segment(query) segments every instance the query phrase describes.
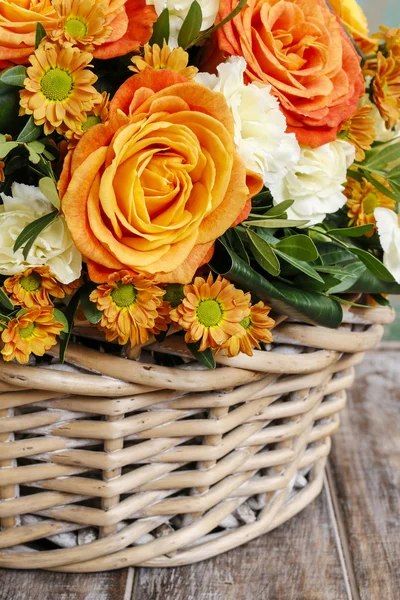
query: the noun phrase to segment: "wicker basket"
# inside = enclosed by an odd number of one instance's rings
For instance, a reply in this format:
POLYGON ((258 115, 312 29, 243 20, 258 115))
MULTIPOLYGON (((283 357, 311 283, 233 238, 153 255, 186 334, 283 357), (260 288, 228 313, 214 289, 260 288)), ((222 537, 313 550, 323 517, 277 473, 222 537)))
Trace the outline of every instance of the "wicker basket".
POLYGON ((353 366, 382 338, 383 324, 393 321, 393 311, 383 308, 366 310, 353 308, 346 313, 342 327, 335 331, 303 324, 282 323, 274 332, 275 343, 269 352, 256 352, 254 357, 217 358, 222 367, 214 371, 200 370, 197 364, 187 363, 181 368, 161 367, 151 362, 151 351, 186 355, 180 337, 172 336, 143 352, 140 363, 110 356, 77 345, 68 347, 66 367, 26 367, 0 363, 0 566, 9 568, 42 569, 72 572, 101 571, 135 565, 158 567, 182 565, 206 559, 242 544, 282 524, 309 504, 321 490, 324 468, 331 443, 330 437, 339 426, 339 414, 346 402, 346 390, 353 382, 353 366))

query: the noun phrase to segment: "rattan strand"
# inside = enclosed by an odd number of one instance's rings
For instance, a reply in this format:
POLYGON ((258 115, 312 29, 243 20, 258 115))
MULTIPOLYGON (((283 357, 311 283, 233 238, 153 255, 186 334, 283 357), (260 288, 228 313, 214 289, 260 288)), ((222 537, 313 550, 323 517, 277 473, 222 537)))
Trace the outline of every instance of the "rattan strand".
POLYGON ((154 351, 190 358, 179 336, 170 336, 161 344, 153 341, 137 362, 107 355, 73 344, 66 353, 67 369, 0 363, 0 567, 73 572, 93 572, 135 565, 158 567, 182 565, 205 559, 240 545, 284 523, 311 502, 321 490, 324 469, 333 434, 339 426, 339 413, 346 403, 346 391, 352 384, 354 367, 381 338, 384 324, 391 322, 394 312, 386 308, 346 310, 342 327, 335 331, 298 323, 281 323, 274 332, 275 343, 269 352, 256 351, 253 358, 242 355, 234 359, 218 356, 219 369, 206 372, 193 363, 171 369, 150 362, 154 351))

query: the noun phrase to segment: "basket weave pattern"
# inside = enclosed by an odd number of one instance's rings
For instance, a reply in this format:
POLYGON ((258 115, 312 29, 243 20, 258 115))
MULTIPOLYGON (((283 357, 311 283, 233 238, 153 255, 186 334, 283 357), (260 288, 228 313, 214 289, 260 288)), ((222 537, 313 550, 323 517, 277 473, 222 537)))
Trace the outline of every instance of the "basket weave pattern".
POLYGON ((379 308, 369 310, 353 309, 347 313, 342 327, 334 331, 302 324, 283 323, 274 332, 275 343, 270 352, 256 352, 254 357, 217 358, 223 366, 214 371, 203 371, 190 362, 182 368, 161 367, 151 362, 151 350, 186 356, 179 337, 173 336, 143 352, 141 362, 112 357, 78 346, 70 345, 67 355, 68 370, 0 363, 0 566, 11 568, 35 568, 75 572, 101 571, 134 565, 153 566, 175 566, 206 559, 246 542, 280 525, 308 505, 321 490, 326 459, 346 400, 346 390, 353 382, 353 367, 382 337, 383 325, 394 318, 391 310, 379 308))

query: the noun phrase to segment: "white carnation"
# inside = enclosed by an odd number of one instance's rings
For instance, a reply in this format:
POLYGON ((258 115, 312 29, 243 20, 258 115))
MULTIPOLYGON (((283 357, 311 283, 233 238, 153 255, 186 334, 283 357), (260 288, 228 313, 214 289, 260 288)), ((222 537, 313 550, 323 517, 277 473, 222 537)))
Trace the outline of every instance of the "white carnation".
POLYGON ((374 213, 381 245, 384 253, 383 263, 393 276, 396 282, 400 284, 400 227, 397 213, 387 208, 380 207, 375 209, 374 213))
MULTIPOLYGON (((158 17, 166 7, 169 11, 170 33, 168 44, 169 48, 176 48, 178 45, 178 35, 184 20, 188 13, 193 0, 146 0, 146 5, 154 5, 158 17)), ((202 22, 200 31, 203 31, 213 26, 219 9, 219 0, 198 0, 202 11, 202 22)))
POLYGON ((232 57, 226 62, 220 64, 217 68, 218 75, 213 75, 206 73, 199 73, 194 80, 216 92, 222 92, 233 114, 235 131, 234 132, 236 147, 247 168, 261 175, 265 184, 268 188, 274 183, 282 181, 286 174, 298 161, 300 154, 300 149, 295 135, 286 133, 286 118, 280 110, 278 101, 270 92, 271 86, 260 86, 254 83, 244 85, 244 73, 246 69, 246 61, 241 57, 232 57))
POLYGON ((12 196, 8 196, 3 193, 0 194, 3 204, 0 208, 0 274, 9 276, 21 272, 30 267, 47 266, 60 282, 67 284, 72 282, 80 276, 82 263, 81 255, 73 243, 64 218, 60 216, 41 232, 35 240, 26 261, 23 256, 22 248, 14 252, 13 247, 17 238, 24 228, 38 218, 54 210, 51 204, 37 187, 13 182, 12 187, 12 196))
POLYGON ((288 219, 308 220, 308 225, 313 225, 322 222, 327 214, 335 212, 344 206, 347 200, 343 193, 347 168, 354 162, 355 150, 351 144, 342 140, 338 140, 315 148, 302 147, 298 163, 289 171, 284 179, 274 184, 270 188, 275 206, 285 200, 294 200, 294 204, 287 211, 288 219))

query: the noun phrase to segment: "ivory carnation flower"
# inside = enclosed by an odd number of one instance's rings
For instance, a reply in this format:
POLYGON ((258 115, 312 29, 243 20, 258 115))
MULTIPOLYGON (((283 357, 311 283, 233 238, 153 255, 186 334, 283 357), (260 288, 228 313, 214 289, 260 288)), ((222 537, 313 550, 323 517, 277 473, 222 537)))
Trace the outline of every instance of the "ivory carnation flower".
POLYGON ((338 140, 314 149, 302 146, 298 163, 291 169, 283 180, 276 183, 270 188, 275 206, 285 200, 293 199, 294 203, 287 211, 288 219, 308 220, 308 226, 322 222, 327 214, 335 212, 345 205, 347 199, 343 192, 346 181, 346 170, 354 162, 355 148, 350 144, 342 140, 338 140))
MULTIPOLYGON (((233 19, 218 29, 217 34, 219 48, 223 54, 243 56, 247 62, 246 79, 271 85, 273 92, 278 98, 288 123, 288 131, 295 132, 300 144, 316 147, 335 139, 342 121, 354 112, 363 91, 363 79, 360 66, 360 60, 350 40, 336 16, 329 9, 325 0, 249 0, 240 13, 233 19)), ((222 21, 237 6, 237 0, 221 0, 217 21, 222 21)))
POLYGON ((147 69, 125 81, 110 103, 110 118, 107 123, 97 125, 88 130, 65 161, 59 185, 62 198, 62 208, 75 244, 86 257, 90 278, 97 283, 104 283, 111 272, 127 269, 153 275, 158 282, 187 283, 191 280, 197 268, 212 256, 214 241, 232 225, 245 217, 249 196, 262 188, 261 178, 253 173, 247 175, 244 163, 235 151, 233 116, 223 96, 168 70, 147 69))
MULTIPOLYGON (((169 39, 167 42, 170 48, 176 48, 178 45, 178 35, 184 20, 192 4, 193 0, 146 0, 147 4, 154 6, 158 17, 166 7, 169 11, 170 31, 169 39)), ((198 0, 202 13, 202 22, 200 31, 203 31, 213 26, 219 7, 219 0, 198 0)))
POLYGON ((396 282, 400 284, 400 231, 399 216, 393 211, 387 208, 380 207, 375 209, 374 214, 376 222, 381 245, 384 252, 383 263, 393 276, 396 282))
POLYGON ((105 59, 123 55, 136 50, 150 39, 156 15, 154 8, 146 5, 146 0, 84 0, 80 2, 73 0, 20 0, 14 1, 0 0, 0 69, 13 64, 27 64, 29 56, 34 52, 36 25, 39 21, 49 35, 54 31, 57 37, 67 37, 69 42, 77 42, 80 46, 83 39, 94 45, 94 54, 96 58, 105 59), (78 29, 79 25, 78 20, 83 24, 79 31, 86 33, 82 38, 78 29))
POLYGON ((245 85, 243 78, 246 67, 246 61, 241 57, 232 57, 225 63, 221 63, 217 68, 218 76, 206 73, 200 73, 196 76, 195 80, 216 92, 222 92, 233 114, 235 127, 235 141, 237 149, 247 168, 261 175, 264 183, 267 187, 282 179, 290 168, 296 164, 300 155, 300 149, 295 135, 286 133, 286 119, 280 110, 278 100, 270 94, 271 86, 262 86, 254 84, 245 85))
POLYGON ((64 219, 61 215, 41 232, 35 240, 26 260, 23 256, 22 248, 14 252, 13 247, 18 236, 24 228, 38 218, 51 212, 54 208, 41 192, 38 187, 21 184, 14 182, 12 186, 12 196, 8 196, 3 193, 0 194, 3 203, 0 207, 0 274, 8 276, 23 272, 30 267, 47 266, 61 283, 68 284, 74 281, 80 276, 81 268, 81 255, 74 245, 64 219))

